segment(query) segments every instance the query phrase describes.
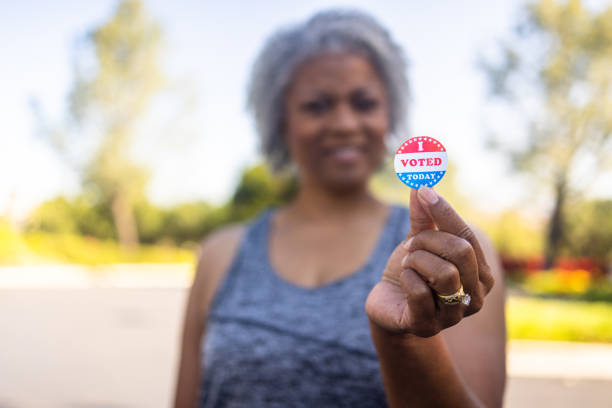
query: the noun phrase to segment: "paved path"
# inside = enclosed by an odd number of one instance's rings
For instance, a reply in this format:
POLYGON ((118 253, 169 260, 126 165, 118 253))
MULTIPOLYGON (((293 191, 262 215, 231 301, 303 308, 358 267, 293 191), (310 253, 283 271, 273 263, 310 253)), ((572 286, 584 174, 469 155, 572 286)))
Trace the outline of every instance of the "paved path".
MULTIPOLYGON (((32 289, 0 289, 0 408, 36 408, 169 407, 172 396, 182 314, 186 292, 184 288, 130 289, 126 288, 32 289)), ((506 396, 506 407, 610 407, 612 399, 612 345, 591 345, 532 342, 512 342, 509 346, 509 379, 506 396)))

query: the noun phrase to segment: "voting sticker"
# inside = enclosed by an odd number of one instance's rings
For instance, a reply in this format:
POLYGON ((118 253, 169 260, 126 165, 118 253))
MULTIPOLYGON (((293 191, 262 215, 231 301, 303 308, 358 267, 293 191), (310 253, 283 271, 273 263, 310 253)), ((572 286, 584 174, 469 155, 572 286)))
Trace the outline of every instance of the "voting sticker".
POLYGON ((417 136, 409 139, 402 143, 396 152, 394 160, 394 168, 399 179, 406 185, 412 188, 417 189, 423 185, 431 187, 437 184, 442 178, 446 171, 448 163, 447 152, 443 145, 435 139, 427 136, 417 136))

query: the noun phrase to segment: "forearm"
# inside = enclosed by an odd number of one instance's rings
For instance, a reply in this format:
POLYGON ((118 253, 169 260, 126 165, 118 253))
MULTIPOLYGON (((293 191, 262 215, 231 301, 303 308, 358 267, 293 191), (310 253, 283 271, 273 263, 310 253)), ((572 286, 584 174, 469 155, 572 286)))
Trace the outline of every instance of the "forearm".
POLYGON ((196 363, 183 361, 180 367, 176 383, 174 399, 174 408, 195 408, 197 403, 198 389, 199 379, 201 374, 199 368, 196 363))
POLYGON ((464 382, 454 366, 441 333, 428 338, 424 338, 412 335, 392 335, 370 321, 370 327, 373 341, 377 351, 382 377, 389 406, 393 408, 416 407, 484 407, 484 405, 464 382))

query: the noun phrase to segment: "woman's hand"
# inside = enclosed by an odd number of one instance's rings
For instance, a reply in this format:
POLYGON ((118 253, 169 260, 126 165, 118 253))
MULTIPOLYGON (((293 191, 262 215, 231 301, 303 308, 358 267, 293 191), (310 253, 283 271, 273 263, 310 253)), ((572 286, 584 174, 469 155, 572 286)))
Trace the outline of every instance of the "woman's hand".
POLYGON ((485 297, 492 288, 494 280, 475 234, 443 197, 426 187, 421 187, 419 191, 411 190, 410 213, 410 232, 404 241, 397 246, 389 258, 380 282, 372 289, 366 301, 365 309, 368 316, 373 323, 385 330, 395 334, 409 333, 422 337, 430 337, 459 322, 463 318, 479 311, 483 305, 485 297), (465 293, 470 296, 470 303, 445 304, 438 295, 448 295, 456 293, 462 284, 465 293))

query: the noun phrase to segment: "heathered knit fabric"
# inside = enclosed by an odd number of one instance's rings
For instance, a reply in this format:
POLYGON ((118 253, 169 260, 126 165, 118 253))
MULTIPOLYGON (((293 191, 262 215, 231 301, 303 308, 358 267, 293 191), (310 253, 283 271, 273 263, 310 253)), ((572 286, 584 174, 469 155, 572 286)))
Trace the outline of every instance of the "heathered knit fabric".
POLYGON ((202 342, 202 361, 203 377, 199 392, 199 404, 200 408, 271 407, 352 407, 387 407, 376 351, 371 339, 367 316, 364 309, 366 298, 373 287, 379 280, 389 255, 405 236, 409 228, 408 209, 400 206, 392 206, 384 228, 366 264, 349 276, 316 288, 306 288, 290 283, 278 275, 271 266, 268 254, 268 236, 271 216, 276 209, 268 208, 249 225, 235 257, 211 303, 205 336, 202 342))

